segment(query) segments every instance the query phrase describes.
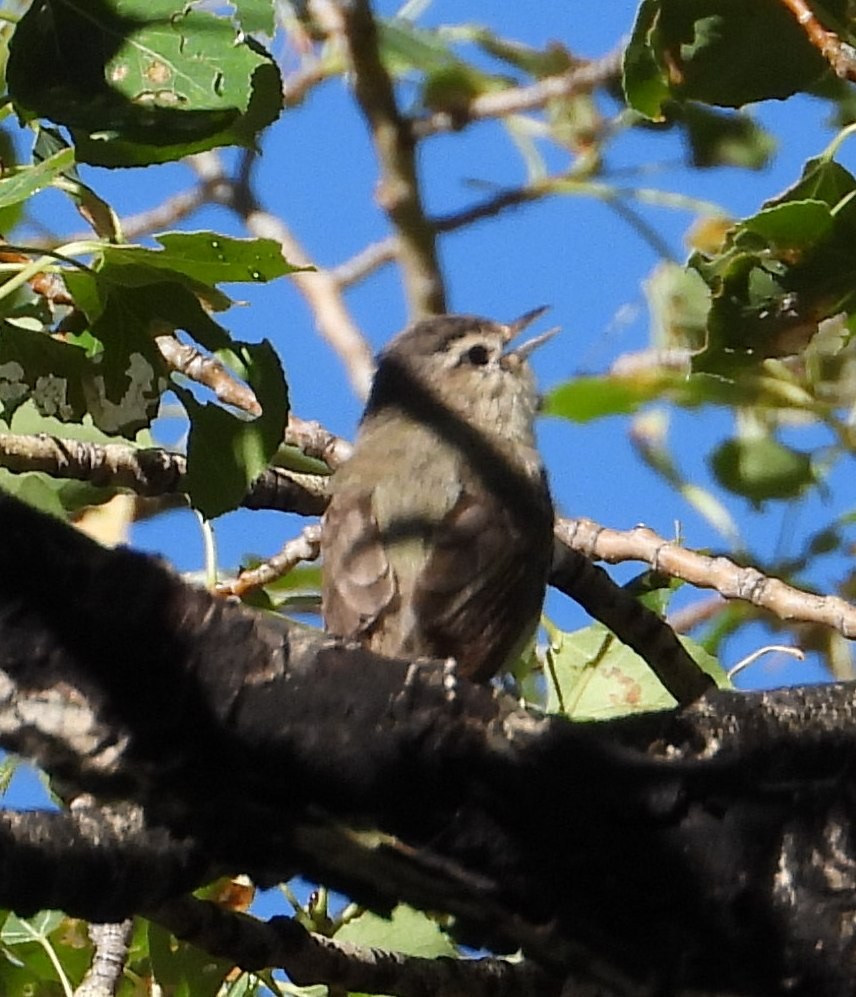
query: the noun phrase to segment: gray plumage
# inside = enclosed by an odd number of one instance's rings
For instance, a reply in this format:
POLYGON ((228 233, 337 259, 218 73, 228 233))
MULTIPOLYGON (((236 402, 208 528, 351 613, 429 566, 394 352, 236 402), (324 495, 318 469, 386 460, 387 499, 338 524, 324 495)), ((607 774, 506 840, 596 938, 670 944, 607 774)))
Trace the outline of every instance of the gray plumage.
POLYGON ((420 322, 401 333, 383 350, 352 458, 335 473, 322 532, 323 572, 322 610, 328 632, 360 640, 376 652, 390 656, 455 657, 461 674, 476 681, 486 680, 521 651, 537 625, 551 559, 553 515, 551 501, 533 430, 538 395, 526 357, 537 340, 511 351, 507 344, 541 309, 508 326, 469 316, 445 316, 420 322))

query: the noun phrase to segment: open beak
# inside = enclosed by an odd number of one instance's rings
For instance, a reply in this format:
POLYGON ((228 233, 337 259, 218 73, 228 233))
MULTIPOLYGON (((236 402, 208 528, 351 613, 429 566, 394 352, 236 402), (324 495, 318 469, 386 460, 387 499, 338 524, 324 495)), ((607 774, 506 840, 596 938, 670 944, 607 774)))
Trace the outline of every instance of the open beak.
POLYGON ((507 334, 507 342, 510 342, 537 319, 548 310, 549 306, 544 305, 532 310, 510 323, 506 326, 507 334))
MULTIPOLYGON (((529 357, 532 352, 555 335, 559 330, 558 326, 524 342, 513 349, 507 349, 503 355, 513 355, 523 360, 529 357)), ((511 342, 516 336, 547 311, 549 306, 542 306, 524 314, 507 326, 508 333, 507 342, 511 342)))

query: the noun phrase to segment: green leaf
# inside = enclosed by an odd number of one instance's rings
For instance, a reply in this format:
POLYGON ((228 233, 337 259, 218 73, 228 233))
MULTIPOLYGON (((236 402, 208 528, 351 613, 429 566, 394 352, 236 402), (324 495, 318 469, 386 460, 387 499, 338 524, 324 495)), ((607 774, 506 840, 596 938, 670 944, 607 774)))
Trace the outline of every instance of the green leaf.
POLYGON ((729 490, 745 497, 757 506, 770 499, 790 499, 798 496, 816 481, 812 466, 811 455, 794 450, 769 437, 744 439, 736 438, 725 441, 716 450, 710 459, 712 469, 719 483, 729 490))
POLYGON ((562 43, 555 41, 548 42, 543 50, 525 44, 498 36, 487 28, 475 27, 469 31, 469 38, 491 56, 499 59, 537 79, 560 74, 574 66, 576 60, 562 43))
POLYGON ((676 113, 680 122, 684 126, 690 146, 693 166, 703 168, 727 165, 757 170, 767 166, 776 148, 776 139, 745 113, 725 113, 713 111, 697 103, 687 102, 678 106, 676 113))
MULTIPOLYGON (((691 100, 733 108, 764 99, 781 99, 808 88, 829 71, 826 61, 812 44, 791 11, 775 0, 664 0, 645 0, 639 11, 625 58, 625 90, 630 106, 652 120, 662 120, 667 100, 691 100)), ((825 5, 832 17, 846 18, 846 0, 831 0, 825 5)))
POLYGON ((650 338, 652 346, 658 350, 670 351, 675 350, 697 351, 705 345, 707 321, 711 305, 711 293, 704 280, 695 270, 687 269, 675 263, 666 261, 658 265, 644 286, 650 317, 650 338))
POLYGON ((44 911, 28 919, 23 919, 12 913, 7 918, 0 932, 0 941, 9 946, 13 946, 38 940, 44 940, 60 925, 64 918, 63 913, 56 911, 44 911))
POLYGON ((24 201, 49 185, 60 175, 74 164, 74 154, 72 149, 65 149, 57 152, 48 158, 32 166, 17 167, 11 176, 0 179, 0 207, 4 207, 24 201))
POLYGON ((148 922, 148 944, 152 971, 155 980, 164 991, 182 997, 214 997, 219 991, 227 974, 234 968, 234 962, 214 956, 187 942, 174 939, 166 930, 152 922, 148 922))
POLYGON ((45 117, 71 129, 80 161, 112 166, 161 162, 220 145, 252 145, 259 130, 276 119, 281 107, 281 80, 271 57, 255 43, 239 34, 229 19, 190 5, 178 9, 173 0, 85 0, 80 4, 67 0, 36 0, 19 22, 11 41, 7 75, 9 92, 22 119, 45 117), (62 53, 62 57, 44 58, 48 52, 62 53))
POLYGON ((856 179, 841 166, 822 157, 808 162, 799 181, 782 195, 766 203, 759 213, 734 225, 722 249, 713 254, 694 253, 689 262, 710 288, 712 303, 708 320, 706 349, 695 356, 692 369, 740 377, 764 359, 801 353, 816 334, 821 321, 842 311, 852 316, 856 310, 856 290, 852 277, 856 264, 856 179))
POLYGON ((544 398, 543 414, 566 418, 576 422, 586 422, 607 416, 632 414, 648 403, 657 400, 669 401, 687 407, 695 407, 709 404, 724 405, 744 404, 757 392, 719 377, 702 373, 687 375, 668 368, 646 366, 636 373, 580 377, 557 387, 544 398))
POLYGON ((137 246, 117 246, 105 247, 103 255, 105 263, 117 267, 134 264, 154 268, 162 268, 191 278, 195 281, 212 287, 221 282, 265 283, 290 273, 305 269, 288 264, 284 258, 279 243, 272 239, 256 238, 242 239, 225 236, 209 231, 194 232, 168 232, 154 236, 164 249, 155 250, 137 246))
POLYGON ((242 31, 248 34, 256 33, 264 35, 269 38, 273 36, 275 30, 274 7, 272 0, 232 0, 237 20, 242 31))
POLYGON ((188 441, 187 489, 192 503, 206 518, 211 519, 238 506, 250 483, 267 467, 283 438, 288 412, 288 393, 281 365, 271 345, 265 341, 258 345, 235 343, 234 350, 241 360, 243 377, 254 391, 263 411, 258 419, 246 420, 210 403, 200 404, 187 389, 175 386, 174 390, 187 410, 191 423, 188 441))
MULTIPOLYGON (((551 713, 564 709, 564 714, 575 720, 608 719, 629 714, 672 708, 676 702, 660 683, 647 663, 600 624, 596 624, 571 633, 555 631, 551 634, 551 645, 548 649, 548 696, 546 708, 551 713)), ((712 676, 719 685, 729 684, 722 667, 694 642, 682 637, 680 641, 703 670, 712 676)))
POLYGON ((457 949, 435 920, 428 915, 400 903, 387 919, 368 911, 344 924, 335 934, 335 941, 343 941, 362 946, 369 946, 426 958, 446 957, 455 958, 458 954, 457 949))
POLYGON ((91 361, 91 385, 94 389, 87 399, 88 409, 96 425, 105 432, 127 434, 149 425, 157 413, 162 395, 168 385, 167 367, 152 335, 153 324, 164 318, 165 302, 174 300, 178 285, 163 284, 137 288, 113 288, 107 295, 103 310, 90 327, 91 334, 104 346, 102 352, 91 361))
POLYGON ((591 376, 577 378, 551 391, 546 397, 543 404, 543 414, 564 417, 576 422, 587 422, 610 415, 634 413, 642 405, 660 396, 664 386, 663 378, 628 378, 591 376))
POLYGON ((5 795, 18 769, 22 763, 22 758, 8 753, 0 762, 0 795, 5 795))
MULTIPOLYGON (((120 227, 118 219, 111 206, 80 180, 78 172, 72 163, 62 174, 62 183, 55 184, 66 192, 75 203, 81 216, 92 226, 97 235, 106 240, 118 241, 120 234, 120 227)), ((73 155, 74 151, 57 130, 39 126, 33 152, 35 161, 45 161, 63 152, 73 155)))
POLYGON ((628 105, 650 120, 661 121, 665 118, 663 107, 672 98, 667 78, 656 56, 656 29, 659 16, 660 0, 643 0, 638 10, 631 37, 624 54, 623 75, 624 92, 628 105))

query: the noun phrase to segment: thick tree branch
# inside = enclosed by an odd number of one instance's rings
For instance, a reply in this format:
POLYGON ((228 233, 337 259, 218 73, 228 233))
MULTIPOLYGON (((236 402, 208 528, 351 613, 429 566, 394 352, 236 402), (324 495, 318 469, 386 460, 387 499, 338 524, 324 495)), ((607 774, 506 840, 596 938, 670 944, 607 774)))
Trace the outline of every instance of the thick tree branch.
MULTIPOLYGON (((41 909, 60 908, 96 922, 117 922, 132 913, 161 903, 171 896, 182 894, 215 876, 203 851, 194 843, 162 828, 147 827, 141 808, 121 805, 102 809, 91 808, 64 813, 41 811, 12 812, 0 810, 0 904, 28 917, 41 909)), ((18 720, 23 735, 27 722, 22 718, 18 720)), ((20 743, 26 748, 25 734, 20 743)))
POLYGON ((453 914, 452 931, 462 941, 504 952, 520 947, 550 975, 569 975, 616 991, 695 992, 833 997, 853 992, 856 940, 848 928, 856 914, 856 800, 852 761, 856 748, 856 707, 851 683, 754 695, 714 692, 689 709, 584 726, 527 712, 503 696, 459 680, 448 663, 390 661, 218 600, 186 586, 152 560, 128 551, 103 549, 60 523, 3 498, 0 514, 0 745, 36 759, 69 791, 125 801, 132 818, 89 829, 80 814, 5 814, 0 823, 0 901, 27 913, 47 903, 81 916, 113 920, 169 902, 214 872, 246 872, 262 884, 301 871, 381 911, 400 901, 453 914), (44 587, 43 565, 50 563, 52 586, 44 587))

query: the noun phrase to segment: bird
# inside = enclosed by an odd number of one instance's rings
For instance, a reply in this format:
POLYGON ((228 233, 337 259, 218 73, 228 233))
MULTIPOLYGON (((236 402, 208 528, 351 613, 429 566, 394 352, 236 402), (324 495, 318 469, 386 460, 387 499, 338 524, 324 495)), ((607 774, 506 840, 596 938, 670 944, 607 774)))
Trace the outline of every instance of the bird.
POLYGON ((513 348, 512 340, 547 309, 539 307, 507 325, 472 315, 441 315, 417 321, 391 340, 378 356, 375 376, 351 456, 332 476, 330 500, 322 522, 322 613, 327 633, 357 641, 374 652, 390 657, 455 659, 457 674, 475 682, 486 682, 524 652, 538 625, 552 557, 554 512, 544 467, 536 445, 534 423, 540 400, 528 356, 554 334, 554 329, 513 348))

